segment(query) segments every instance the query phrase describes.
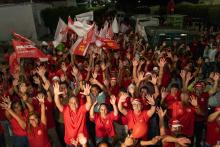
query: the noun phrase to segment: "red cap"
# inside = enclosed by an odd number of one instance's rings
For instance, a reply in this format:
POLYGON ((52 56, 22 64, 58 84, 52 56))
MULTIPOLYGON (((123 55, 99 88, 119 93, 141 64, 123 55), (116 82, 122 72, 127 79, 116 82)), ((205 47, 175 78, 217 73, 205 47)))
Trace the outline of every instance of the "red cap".
POLYGON ((193 86, 196 87, 203 87, 204 86, 202 82, 198 82, 193 86))
POLYGON ((173 120, 171 123, 172 128, 173 127, 177 127, 182 126, 179 120, 173 120))

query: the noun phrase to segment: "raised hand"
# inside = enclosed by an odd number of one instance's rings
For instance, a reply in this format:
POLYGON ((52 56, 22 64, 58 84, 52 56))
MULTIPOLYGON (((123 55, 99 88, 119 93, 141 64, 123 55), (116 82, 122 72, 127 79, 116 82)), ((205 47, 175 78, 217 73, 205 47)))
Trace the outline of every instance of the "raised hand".
POLYGON ((181 70, 180 75, 182 79, 185 79, 186 77, 186 73, 188 73, 184 70, 181 70))
POLYGON ((151 105, 151 106, 155 106, 155 100, 153 95, 148 95, 146 96, 147 102, 147 103, 151 105))
POLYGON ((135 59, 132 60, 133 67, 138 66, 139 62, 135 59))
POLYGON ((48 91, 50 86, 50 82, 48 81, 47 81, 43 84, 43 88, 47 91, 48 91))
POLYGON ((167 89, 166 88, 162 88, 161 91, 161 98, 164 99, 167 97, 168 93, 167 89))
POLYGON ((198 105, 197 97, 193 95, 191 96, 190 97, 189 102, 190 102, 192 106, 197 107, 198 105))
POLYGON ((138 81, 140 82, 146 79, 145 74, 144 72, 139 72, 138 75, 138 81))
POLYGON ((193 78, 193 74, 192 76, 191 72, 187 72, 186 76, 186 80, 189 81, 193 78))
POLYGON ((74 65, 72 68, 71 74, 74 76, 77 76, 79 72, 78 67, 77 69, 74 65))
POLYGON ((14 79, 12 85, 13 83, 13 87, 15 87, 19 84, 19 80, 18 79, 14 79))
POLYGON ((124 92, 123 91, 119 99, 120 102, 125 102, 128 96, 128 94, 124 92))
POLYGON ((45 98, 44 100, 45 96, 42 94, 38 94, 36 98, 37 98, 40 104, 44 104, 45 98))
POLYGON ((103 61, 101 64, 101 67, 102 71, 105 71, 107 66, 106 65, 103 61))
POLYGON ((60 95, 64 93, 60 91, 60 87, 59 83, 55 83, 53 86, 54 91, 54 95, 60 95))
POLYGON ((110 101, 111 105, 115 105, 116 103, 116 99, 115 95, 111 95, 110 97, 110 101))
POLYGON ((46 68, 43 66, 41 66, 37 68, 37 72, 40 76, 44 76, 46 72, 46 68))
POLYGON ((4 96, 3 98, 2 96, 2 102, 0 103, 0 107, 3 107, 1 108, 7 110, 11 108, 11 101, 9 97, 8 95, 8 97, 4 96))
POLYGON ((98 75, 97 72, 96 72, 92 73, 93 80, 94 79, 96 79, 98 75))
POLYGON ((160 68, 163 68, 166 63, 166 59, 164 58, 160 58, 158 65, 160 68))
POLYGON ((83 95, 88 96, 90 93, 91 86, 89 84, 85 84, 87 85, 83 86, 83 90, 85 91, 81 92, 79 92, 83 95))
POLYGON ((158 78, 157 75, 153 75, 150 77, 152 77, 150 82, 154 85, 158 84, 157 83, 158 78))
POLYGON ((156 110, 157 115, 158 113, 159 118, 164 118, 164 117, 166 114, 167 110, 162 111, 164 110, 160 107, 159 106, 156 110))

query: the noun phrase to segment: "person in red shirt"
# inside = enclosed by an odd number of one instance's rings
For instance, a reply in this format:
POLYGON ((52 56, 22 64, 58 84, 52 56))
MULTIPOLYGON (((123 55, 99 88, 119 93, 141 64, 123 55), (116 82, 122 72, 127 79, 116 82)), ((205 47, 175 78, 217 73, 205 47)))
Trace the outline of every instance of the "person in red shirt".
POLYGON ((107 141, 110 143, 112 143, 112 139, 115 135, 115 131, 113 123, 115 121, 118 119, 118 110, 116 104, 116 97, 113 95, 112 94, 110 101, 110 102, 113 107, 113 112, 108 113, 107 105, 104 103, 100 105, 99 106, 99 113, 94 113, 94 108, 97 103, 97 101, 94 103, 90 110, 90 120, 94 122, 95 123, 96 139, 96 144, 98 144, 103 141, 107 141))
MULTIPOLYGON (((11 101, 9 97, 5 97, 4 96, 3 101, 0 105, 2 108, 6 110, 5 114, 11 125, 12 130, 14 135, 13 138, 13 143, 14 147, 28 147, 29 145, 27 137, 26 130, 25 132, 26 126, 27 110, 23 110, 22 105, 20 101, 16 101, 12 102, 11 101)), ((27 100, 24 101, 25 105, 29 108, 29 111, 33 111, 33 109, 31 105, 27 100)))
POLYGON ((220 107, 218 107, 214 110, 216 110, 215 112, 209 115, 208 119, 207 130, 206 139, 206 143, 207 147, 211 147, 212 146, 217 145, 218 141, 220 141, 220 107))
POLYGON ((63 92, 60 92, 60 88, 58 83, 57 83, 55 84, 54 85, 54 95, 55 103, 60 112, 62 112, 64 117, 65 132, 65 136, 64 138, 65 142, 67 145, 67 147, 72 147, 75 145, 82 144, 80 145, 86 146, 87 139, 88 135, 86 125, 86 115, 87 111, 89 111, 92 104, 91 98, 89 94, 90 94, 90 92, 91 86, 87 84, 83 87, 84 91, 82 94, 86 96, 86 104, 79 106, 77 98, 73 96, 72 98, 71 96, 67 105, 62 105, 60 101, 59 96, 63 92))
POLYGON ((41 106, 41 114, 40 119, 39 119, 37 114, 33 112, 29 114, 28 120, 28 124, 27 133, 28 139, 30 146, 31 147, 51 147, 51 144, 48 137, 47 130, 47 126, 46 128, 47 122, 47 120, 45 110, 46 112, 45 103, 45 96, 42 94, 38 94, 37 98, 41 106))
POLYGON ((163 136, 162 142, 163 146, 164 147, 173 147, 178 146, 180 145, 185 147, 186 146, 192 142, 187 138, 183 136, 182 135, 182 126, 178 120, 174 120, 170 123, 169 128, 166 129, 165 127, 164 118, 166 114, 167 110, 163 110, 160 106, 160 108, 157 108, 157 113, 159 117, 160 135, 163 136))
POLYGON ((181 100, 182 101, 177 101, 172 104, 168 109, 172 110, 171 111, 171 117, 170 122, 174 120, 179 120, 180 122, 183 126, 182 131, 183 135, 184 135, 192 139, 193 135, 194 135, 194 131, 195 115, 197 114, 201 114, 201 110, 199 107, 197 100, 198 99, 194 96, 189 97, 189 94, 185 92, 182 92, 180 96, 181 100))
POLYGON ((148 94, 147 98, 148 102, 151 106, 152 107, 148 110, 142 110, 142 105, 141 100, 136 98, 132 100, 132 106, 133 110, 127 110, 123 107, 122 103, 125 101, 128 96, 128 94, 126 93, 122 93, 124 94, 121 94, 118 104, 119 111, 127 118, 128 122, 128 129, 131 130, 132 130, 135 124, 135 123, 139 122, 143 123, 148 123, 149 119, 154 113, 156 108, 155 104, 155 100, 154 100, 153 96, 149 96, 148 94))

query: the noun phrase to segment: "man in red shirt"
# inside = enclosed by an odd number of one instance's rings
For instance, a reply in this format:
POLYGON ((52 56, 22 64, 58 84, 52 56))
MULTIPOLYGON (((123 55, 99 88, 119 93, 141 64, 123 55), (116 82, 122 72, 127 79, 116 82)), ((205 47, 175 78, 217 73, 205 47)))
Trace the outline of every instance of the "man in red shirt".
POLYGON ((148 101, 148 102, 151 106, 152 107, 148 110, 142 110, 142 104, 140 99, 135 98, 132 102, 132 106, 133 110, 127 110, 123 107, 122 103, 125 101, 128 96, 128 94, 127 93, 123 93, 120 97, 118 104, 119 111, 127 118, 128 122, 128 130, 133 129, 135 123, 139 122, 143 123, 148 123, 149 119, 154 113, 156 108, 155 105, 155 101, 153 97, 154 96, 148 96, 146 97, 148 101))
MULTIPOLYGON (((87 140, 88 135, 86 125, 86 112, 89 111, 92 104, 92 102, 90 96, 89 97, 91 87, 87 84, 82 88, 84 88, 84 92, 82 94, 86 96, 86 104, 79 106, 77 98, 73 96, 73 97, 70 98, 68 104, 66 105, 62 105, 59 99, 59 95, 63 93, 61 91, 60 93, 59 85, 57 82, 54 86, 54 95, 55 103, 60 112, 62 112, 64 117, 65 132, 65 136, 64 138, 65 142, 67 145, 67 147, 73 147, 75 144, 76 146, 78 145, 78 141, 80 141, 80 138, 87 138, 84 140, 87 140)), ((84 143, 80 142, 81 145, 86 146, 86 141, 82 142, 84 143)))

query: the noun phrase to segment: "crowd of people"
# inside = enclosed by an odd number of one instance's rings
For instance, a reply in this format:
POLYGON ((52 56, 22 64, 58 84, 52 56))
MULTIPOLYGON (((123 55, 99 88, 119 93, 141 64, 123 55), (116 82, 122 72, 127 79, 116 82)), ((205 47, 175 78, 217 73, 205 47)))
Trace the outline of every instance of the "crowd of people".
POLYGON ((17 147, 63 147, 86 146, 90 147, 95 146, 103 147, 118 146, 124 147, 133 146, 156 146, 171 147, 183 146, 208 147, 220 145, 220 41, 218 38, 211 36, 208 30, 199 40, 195 40, 189 44, 179 43, 174 41, 171 45, 164 41, 158 45, 156 50, 151 47, 149 43, 131 29, 124 33, 115 34, 114 38, 121 47, 117 50, 112 50, 100 47, 97 47, 95 43, 91 43, 85 56, 79 56, 71 55, 69 51, 70 47, 75 40, 69 32, 67 37, 67 41, 62 43, 55 49, 51 41, 46 45, 41 46, 42 51, 52 56, 51 60, 44 62, 37 59, 21 59, 20 64, 16 67, 14 73, 10 74, 8 68, 8 58, 1 65, 0 91, 1 95, 0 102, 0 146, 17 147))

